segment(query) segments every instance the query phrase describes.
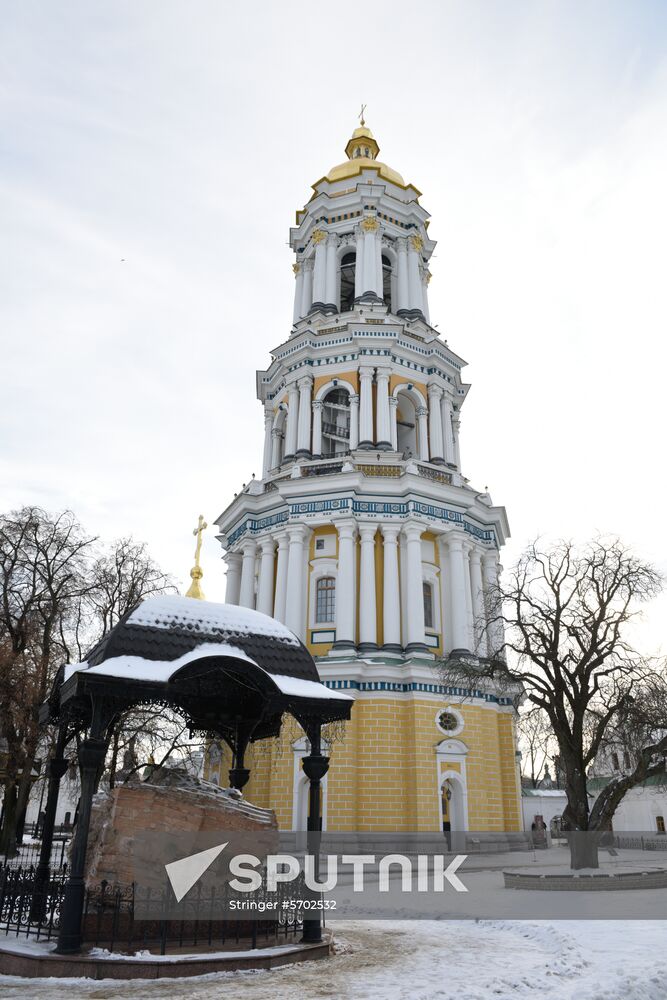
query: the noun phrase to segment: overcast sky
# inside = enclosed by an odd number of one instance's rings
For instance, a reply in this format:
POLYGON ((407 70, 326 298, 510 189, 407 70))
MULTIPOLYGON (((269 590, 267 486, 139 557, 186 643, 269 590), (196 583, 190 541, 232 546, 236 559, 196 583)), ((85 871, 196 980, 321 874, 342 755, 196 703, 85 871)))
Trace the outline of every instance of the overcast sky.
MULTIPOLYGON (((462 417, 462 471, 507 509, 513 536, 502 557, 506 566, 536 533, 584 538, 596 531, 616 532, 667 571, 665 432, 665 235, 667 231, 667 5, 662 0, 389 2, 374 6, 190 0, 0 2, 0 333, 2 344, 0 504, 72 508, 91 533, 145 539, 161 566, 187 581, 197 514, 213 521, 253 472, 260 476, 263 422, 253 376, 290 332, 293 286, 288 230, 314 182, 342 158, 362 100, 385 160, 419 188, 437 240, 430 291, 431 319, 469 366, 463 375, 472 385, 462 417)), ((204 547, 205 591, 212 600, 225 597, 220 551, 210 530, 204 547)), ((645 633, 653 645, 664 640, 656 611, 645 633)))

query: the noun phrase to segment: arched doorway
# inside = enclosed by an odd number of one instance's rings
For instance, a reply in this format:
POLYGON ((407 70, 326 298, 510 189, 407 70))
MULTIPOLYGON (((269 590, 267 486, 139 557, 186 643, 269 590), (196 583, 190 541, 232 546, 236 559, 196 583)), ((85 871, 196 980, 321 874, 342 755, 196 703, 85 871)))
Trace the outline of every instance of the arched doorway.
POLYGON ((440 809, 442 830, 450 849, 456 850, 465 849, 465 833, 467 829, 467 810, 465 786, 461 777, 457 772, 449 771, 442 776, 440 787, 440 809))

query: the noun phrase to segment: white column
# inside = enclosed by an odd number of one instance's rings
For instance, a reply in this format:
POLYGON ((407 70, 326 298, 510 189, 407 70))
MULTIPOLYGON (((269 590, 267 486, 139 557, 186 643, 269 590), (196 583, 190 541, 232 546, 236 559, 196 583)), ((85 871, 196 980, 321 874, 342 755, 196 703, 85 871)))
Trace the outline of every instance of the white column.
POLYGON ((301 266, 303 273, 302 292, 301 317, 305 316, 309 313, 313 300, 313 260, 310 259, 303 262, 301 266))
POLYGON ((336 636, 335 649, 347 649, 354 648, 356 644, 355 627, 356 587, 356 524, 351 520, 337 523, 338 535, 338 567, 336 591, 336 636))
POLYGON ((441 606, 442 634, 443 653, 447 655, 453 650, 452 633, 451 581, 451 565, 449 549, 447 543, 447 536, 443 534, 438 537, 440 564, 441 606))
POLYGON ((324 230, 316 229, 312 235, 312 239, 315 246, 315 256, 313 276, 313 305, 320 304, 324 304, 326 288, 326 259, 327 255, 326 242, 326 234, 324 230))
POLYGON ((426 322, 430 324, 430 314, 428 300, 428 287, 431 277, 430 273, 425 267, 422 273, 422 306, 424 315, 426 322))
MULTIPOLYGON (((375 255, 375 247, 376 243, 374 229, 366 229, 364 239, 364 276, 365 292, 376 292, 377 270, 375 255)), ((369 219, 365 221, 369 223, 374 220, 369 219)))
POLYGON ((356 244, 355 281, 355 299, 357 299, 363 294, 365 277, 364 272, 364 232, 359 225, 355 230, 356 244))
POLYGON ((404 531, 406 542, 407 570, 407 611, 406 652, 426 651, 425 637, 423 587, 421 541, 422 530, 419 525, 405 525, 404 531))
POLYGON ((377 524, 359 524, 359 530, 361 543, 360 562, 359 638, 359 652, 367 652, 377 649, 376 591, 375 566, 375 537, 377 530, 377 524))
POLYGON ((325 297, 325 305, 335 305, 337 301, 337 255, 338 237, 334 234, 329 234, 327 241, 326 274, 325 297))
POLYGON ((296 323, 301 317, 301 312, 303 300, 303 280, 304 274, 302 266, 298 263, 293 263, 293 269, 295 276, 295 289, 293 315, 293 322, 296 323))
POLYGON ((359 371, 360 385, 360 416, 359 447, 369 449, 374 446, 373 417, 372 382, 374 369, 370 367, 361 367, 359 371))
POLYGON ((493 551, 485 551, 482 556, 482 566, 485 601, 487 617, 487 626, 488 642, 487 653, 491 657, 504 659, 504 628, 502 618, 502 605, 498 585, 498 574, 497 553, 493 551))
POLYGON ((470 651, 474 651, 475 645, 474 639, 473 618, 472 592, 470 570, 470 544, 466 538, 463 544, 463 557, 465 589, 467 630, 468 640, 467 647, 470 651))
POLYGON ((397 417, 398 399, 393 395, 389 397, 390 421, 390 438, 392 451, 396 452, 398 449, 397 438, 398 434, 397 427, 397 417))
POLYGON ((395 652, 401 652, 400 603, 398 555, 397 543, 400 525, 382 525, 384 570, 383 579, 383 649, 395 652))
POLYGON ((296 453, 297 457, 309 458, 311 454, 310 441, 311 443, 311 394, 313 381, 311 376, 307 376, 299 379, 297 384, 299 389, 299 407, 298 430, 297 448, 296 453))
POLYGON ((279 467, 281 459, 281 450, 282 432, 278 427, 274 427, 271 432, 272 438, 271 468, 275 469, 279 467))
POLYGON ((286 530, 274 535, 278 545, 274 610, 274 617, 281 622, 285 623, 288 561, 289 540, 286 530))
POLYGON ((312 420, 312 457, 315 458, 321 457, 322 453, 322 420, 323 402, 320 400, 315 400, 312 404, 313 415, 312 420))
POLYGON ((257 610, 272 617, 273 609, 274 583, 274 554, 275 544, 274 539, 269 537, 260 541, 261 554, 259 576, 259 583, 257 599, 257 610))
POLYGON ((458 413, 453 413, 452 428, 454 452, 454 459, 456 467, 459 471, 461 470, 460 451, 459 437, 460 431, 460 418, 458 413))
POLYGON ((379 367, 376 371, 377 393, 377 442, 376 447, 381 450, 390 450, 392 446, 391 439, 391 428, 389 404, 389 380, 392 369, 379 367))
POLYGON ((255 559, 257 546, 255 540, 246 540, 241 546, 243 555, 239 604, 244 607, 250 608, 254 608, 255 598, 255 559))
POLYGON ((470 550, 469 557, 471 588, 474 644, 474 651, 480 656, 486 656, 487 650, 486 629, 481 563, 481 555, 478 549, 474 547, 470 550))
POLYGON ((350 407, 350 432, 349 445, 350 451, 356 450, 359 442, 359 395, 354 394, 349 397, 350 407))
POLYGON ((286 430, 284 459, 288 458, 293 459, 295 455, 297 444, 298 416, 299 406, 299 389, 296 383, 292 383, 288 388, 288 404, 287 423, 286 430))
POLYGON ((416 413, 418 425, 418 443, 419 459, 422 461, 429 461, 428 431, 428 409, 424 406, 417 406, 416 413))
POLYGON ((382 254, 382 232, 379 226, 375 233, 376 239, 375 255, 376 269, 376 290, 379 297, 383 299, 383 277, 382 254))
POLYGON ((429 409, 429 426, 430 448, 431 461, 437 464, 442 464, 444 461, 444 451, 442 435, 442 419, 441 406, 442 388, 434 384, 428 385, 429 409))
POLYGON ((423 244, 420 236, 410 236, 408 243, 408 266, 409 308, 412 310, 423 310, 421 277, 419 268, 420 260, 420 254, 423 244))
POLYGON ((265 479, 272 467, 272 436, 273 414, 272 408, 269 407, 264 409, 264 438, 263 461, 263 470, 262 477, 265 479))
POLYGON ((238 606, 239 602, 241 579, 241 562, 242 558, 240 553, 235 553, 229 552, 223 557, 227 565, 225 603, 238 606))
POLYGON ((455 455, 453 438, 452 417, 452 399, 446 392, 441 400, 443 431, 444 453, 445 462, 449 465, 455 465, 455 455))
POLYGON ((304 583, 304 545, 308 530, 304 525, 294 525, 288 527, 289 545, 285 623, 299 638, 303 639, 304 597, 305 590, 304 583))
POLYGON ((397 266, 397 310, 407 310, 410 308, 409 303, 408 260, 407 240, 401 237, 397 242, 398 261, 397 266))
POLYGON ((466 579, 464 565, 463 538, 459 535, 450 532, 447 536, 447 545, 449 553, 451 624, 451 638, 452 650, 469 651, 469 644, 466 597, 466 579))

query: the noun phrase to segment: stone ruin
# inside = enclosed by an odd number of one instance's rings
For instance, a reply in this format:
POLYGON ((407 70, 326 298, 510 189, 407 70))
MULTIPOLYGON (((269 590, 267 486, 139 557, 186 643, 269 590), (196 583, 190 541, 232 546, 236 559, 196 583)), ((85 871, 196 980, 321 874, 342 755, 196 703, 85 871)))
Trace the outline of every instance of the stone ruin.
POLYGON ((94 799, 86 862, 86 884, 90 887, 97 886, 104 880, 115 886, 129 886, 135 879, 135 872, 154 870, 154 858, 150 856, 149 840, 137 835, 138 830, 171 833, 210 834, 212 845, 226 836, 247 832, 259 834, 267 852, 276 848, 278 828, 274 810, 260 808, 246 801, 238 790, 223 788, 195 777, 182 768, 152 768, 146 780, 132 779, 109 790, 98 792, 94 799))

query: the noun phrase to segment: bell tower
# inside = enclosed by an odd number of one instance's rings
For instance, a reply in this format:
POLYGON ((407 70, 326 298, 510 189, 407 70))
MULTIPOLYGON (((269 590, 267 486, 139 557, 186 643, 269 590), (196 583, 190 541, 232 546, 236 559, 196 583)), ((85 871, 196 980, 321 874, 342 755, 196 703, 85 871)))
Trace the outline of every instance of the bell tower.
MULTIPOLYGON (((500 550, 509 533, 505 511, 465 478, 460 445, 461 412, 470 386, 461 379, 465 362, 431 326, 428 296, 434 242, 420 191, 380 159, 380 145, 363 120, 345 146, 346 159, 317 180, 289 235, 295 288, 292 322, 266 369, 257 372, 257 395, 264 410, 263 477, 250 482, 217 519, 227 570, 227 602, 254 608, 285 623, 310 648, 324 683, 365 696, 375 690, 402 703, 429 690, 436 710, 441 687, 432 664, 449 656, 488 657, 502 644, 497 627, 486 621, 487 597, 498 579, 500 550)), ((508 781, 515 784, 516 772, 512 756, 508 781)))

